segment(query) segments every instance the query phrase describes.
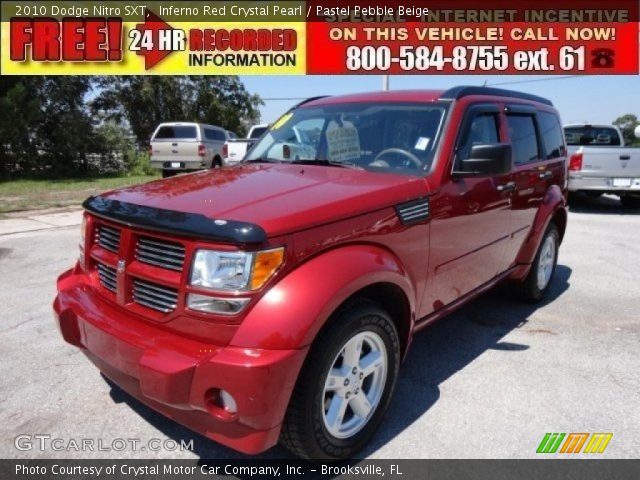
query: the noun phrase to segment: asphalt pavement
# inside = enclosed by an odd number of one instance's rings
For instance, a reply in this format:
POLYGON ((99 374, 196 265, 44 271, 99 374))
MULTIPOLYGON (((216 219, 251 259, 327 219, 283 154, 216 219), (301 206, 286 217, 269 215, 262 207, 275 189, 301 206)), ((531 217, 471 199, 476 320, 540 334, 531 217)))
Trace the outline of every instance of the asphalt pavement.
MULTIPOLYGON (((640 454, 640 300, 640 214, 622 209, 612 196, 596 200, 589 199, 572 209, 550 297, 544 304, 533 306, 517 302, 502 287, 488 293, 417 336, 403 368, 390 410, 364 455, 373 458, 532 458, 546 432, 610 432, 614 434, 602 458, 638 458, 640 454)), ((165 418, 107 384, 87 359, 76 349, 64 343, 54 324, 51 309, 57 275, 71 266, 77 257, 79 214, 71 212, 65 217, 0 220, 1 313, 0 334, 0 456, 4 458, 245 458, 240 454, 201 437, 165 418), (78 451, 73 447, 83 439, 94 439, 102 447, 93 451, 78 451), (175 450, 174 443, 194 441, 191 451, 175 450), (129 441, 122 452, 120 439, 141 439, 134 449, 129 441), (40 451, 41 442, 49 446, 40 451), (58 450, 51 447, 54 438, 58 450)), ((286 450, 276 447, 259 458, 289 458, 286 450)))

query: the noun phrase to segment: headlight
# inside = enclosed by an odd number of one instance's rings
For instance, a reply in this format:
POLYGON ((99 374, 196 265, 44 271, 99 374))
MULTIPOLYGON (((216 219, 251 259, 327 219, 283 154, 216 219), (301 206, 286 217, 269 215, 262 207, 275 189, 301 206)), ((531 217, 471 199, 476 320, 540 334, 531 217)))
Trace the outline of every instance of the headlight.
POLYGON ((230 291, 245 291, 259 289, 274 274, 284 261, 284 247, 271 250, 256 252, 226 252, 200 249, 196 251, 192 267, 190 281, 191 285, 215 290, 230 291))

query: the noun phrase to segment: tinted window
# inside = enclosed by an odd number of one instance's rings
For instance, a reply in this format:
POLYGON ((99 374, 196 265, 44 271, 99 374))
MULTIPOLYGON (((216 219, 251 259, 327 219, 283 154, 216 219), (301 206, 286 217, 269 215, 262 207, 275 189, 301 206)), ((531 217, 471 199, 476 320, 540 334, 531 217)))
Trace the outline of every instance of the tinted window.
POLYGON ((164 126, 160 128, 155 136, 155 139, 197 139, 197 131, 195 126, 164 126))
POLYGON ((468 159, 471 152, 471 148, 476 145, 483 145, 499 143, 499 136, 497 124, 497 118, 495 114, 486 113, 475 116, 471 123, 463 141, 458 151, 458 159, 468 159))
POLYGON ((567 145, 575 146, 590 145, 620 146, 621 142, 620 137, 616 129, 609 127, 578 126, 576 127, 566 127, 564 130, 567 145))
POLYGON ((564 156, 565 152, 563 133, 558 119, 556 115, 548 112, 538 112, 537 117, 541 135, 545 149, 546 157, 548 159, 558 158, 564 156))
POLYGON ((534 117, 529 115, 508 115, 507 120, 512 146, 514 164, 522 164, 534 161, 539 158, 538 145, 534 117))
POLYGON ((227 132, 228 138, 231 139, 235 139, 239 138, 237 136, 234 132, 228 131, 227 132))
POLYGON ((208 140, 221 141, 225 141, 226 137, 224 131, 215 129, 205 128, 204 130, 205 134, 205 138, 208 140))
POLYGON ((262 136, 268 128, 269 127, 257 127, 252 130, 249 138, 252 139, 256 139, 262 136))

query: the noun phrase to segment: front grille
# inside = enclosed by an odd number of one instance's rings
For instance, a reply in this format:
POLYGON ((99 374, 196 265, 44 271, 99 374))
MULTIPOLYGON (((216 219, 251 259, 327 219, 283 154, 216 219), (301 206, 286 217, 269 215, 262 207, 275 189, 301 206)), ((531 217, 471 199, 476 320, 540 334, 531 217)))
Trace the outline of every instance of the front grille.
POLYGON ((102 225, 97 228, 96 233, 96 242, 102 247, 114 253, 118 253, 120 243, 121 231, 118 229, 102 225))
POLYGON ((176 289, 141 280, 135 279, 133 283, 133 297, 135 302, 146 307, 166 313, 173 311, 176 307, 178 299, 178 293, 176 289))
POLYGON ((101 285, 105 288, 115 293, 117 288, 117 279, 116 269, 113 268, 100 263, 98 263, 97 266, 98 275, 101 285))
POLYGON ((141 237, 138 241, 136 251, 136 259, 141 262, 160 267, 177 271, 181 271, 183 266, 185 255, 185 250, 183 246, 177 243, 169 242, 157 239, 153 239, 146 237, 141 237))

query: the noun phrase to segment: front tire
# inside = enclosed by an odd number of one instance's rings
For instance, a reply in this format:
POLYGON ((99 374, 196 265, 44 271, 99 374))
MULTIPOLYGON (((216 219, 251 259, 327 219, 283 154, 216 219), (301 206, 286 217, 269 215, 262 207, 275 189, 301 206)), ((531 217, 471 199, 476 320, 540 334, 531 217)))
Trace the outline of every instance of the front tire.
POLYGON ((558 252, 560 241, 560 237, 559 232, 555 224, 551 223, 548 227, 545 233, 533 263, 527 276, 523 281, 516 285, 516 291, 522 300, 533 303, 538 302, 546 296, 550 288, 557 264, 558 252))
POLYGON ((297 382, 285 417, 280 442, 294 454, 307 459, 336 460, 350 458, 367 443, 379 425, 388 406, 397 378, 400 360, 400 343, 396 327, 388 314, 374 303, 363 301, 340 310, 313 343, 297 382))

